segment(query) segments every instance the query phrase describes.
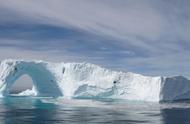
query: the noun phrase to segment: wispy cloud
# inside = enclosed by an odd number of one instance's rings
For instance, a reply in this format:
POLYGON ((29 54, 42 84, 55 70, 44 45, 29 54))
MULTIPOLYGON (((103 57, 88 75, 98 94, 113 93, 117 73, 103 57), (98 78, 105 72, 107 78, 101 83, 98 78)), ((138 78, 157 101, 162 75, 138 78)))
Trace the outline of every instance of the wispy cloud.
MULTIPOLYGON (((48 54, 42 56, 52 56, 52 54, 62 60, 86 61, 124 70, 127 68, 132 71, 142 72, 148 74, 170 75, 173 74, 183 74, 189 76, 187 68, 189 68, 188 63, 190 59, 189 55, 190 39, 189 31, 190 33, 190 2, 187 0, 180 1, 176 0, 143 0, 139 1, 135 0, 116 0, 95 0, 81 0, 77 1, 73 0, 48 0, 44 1, 30 0, 5 0, 0 0, 1 3, 0 8, 0 40, 1 50, 18 51, 18 49, 23 49, 31 52, 27 53, 32 58, 40 58, 45 59, 42 57, 34 56, 35 53, 48 54)), ((0 54, 2 59, 3 58, 7 57, 2 54, 0 54)), ((20 56, 19 52, 16 56, 20 56)), ((7 56, 11 56, 9 53, 7 56)))

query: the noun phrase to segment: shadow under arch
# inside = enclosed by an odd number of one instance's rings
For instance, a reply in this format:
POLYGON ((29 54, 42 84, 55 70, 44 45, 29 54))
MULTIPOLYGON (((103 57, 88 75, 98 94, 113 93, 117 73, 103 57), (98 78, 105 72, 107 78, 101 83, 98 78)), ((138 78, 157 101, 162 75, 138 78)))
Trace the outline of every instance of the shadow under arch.
POLYGON ((22 62, 17 63, 13 66, 11 66, 10 70, 11 70, 7 76, 6 76, 4 84, 1 88, 1 93, 2 91, 3 96, 7 96, 9 95, 9 91, 12 86, 18 78, 19 78, 23 75, 25 75, 25 74, 30 76, 33 82, 34 87, 36 92, 36 96, 47 97, 54 97, 63 96, 63 95, 58 85, 58 82, 56 82, 56 78, 55 77, 52 73, 52 72, 47 69, 45 65, 33 63, 34 62, 26 62, 22 61, 22 62))

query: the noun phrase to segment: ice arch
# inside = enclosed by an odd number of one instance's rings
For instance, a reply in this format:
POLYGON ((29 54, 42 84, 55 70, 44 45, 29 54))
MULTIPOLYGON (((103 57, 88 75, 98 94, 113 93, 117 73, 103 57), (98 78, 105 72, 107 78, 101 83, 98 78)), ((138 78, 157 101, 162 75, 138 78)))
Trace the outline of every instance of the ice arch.
POLYGON ((33 90, 35 90, 37 96, 54 97, 62 96, 63 95, 60 88, 59 89, 58 83, 55 76, 51 71, 47 69, 46 65, 38 63, 38 64, 31 62, 19 61, 21 62, 17 61, 15 62, 11 62, 3 63, 7 65, 1 66, 4 68, 1 68, 1 74, 0 91, 3 96, 5 96, 9 95, 9 90, 18 78, 25 74, 29 75, 31 78, 33 82, 34 88, 33 90))

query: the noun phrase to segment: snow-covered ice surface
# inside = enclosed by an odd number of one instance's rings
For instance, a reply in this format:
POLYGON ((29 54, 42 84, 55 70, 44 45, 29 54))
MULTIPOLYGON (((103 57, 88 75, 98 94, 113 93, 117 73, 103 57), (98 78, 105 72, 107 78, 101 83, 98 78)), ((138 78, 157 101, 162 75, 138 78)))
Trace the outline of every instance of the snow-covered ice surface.
POLYGON ((9 60, 0 61, 0 93, 1 97, 8 96, 11 87, 18 78, 24 74, 28 74, 32 78, 34 86, 32 90, 28 90, 21 93, 18 95, 30 95, 44 97, 52 97, 75 98, 99 99, 103 98, 120 99, 143 101, 152 101, 154 102, 179 100, 190 99, 190 81, 186 78, 181 76, 171 77, 163 77, 159 76, 155 77, 145 76, 129 72, 126 73, 109 70, 93 64, 85 63, 55 63, 40 61, 9 60))

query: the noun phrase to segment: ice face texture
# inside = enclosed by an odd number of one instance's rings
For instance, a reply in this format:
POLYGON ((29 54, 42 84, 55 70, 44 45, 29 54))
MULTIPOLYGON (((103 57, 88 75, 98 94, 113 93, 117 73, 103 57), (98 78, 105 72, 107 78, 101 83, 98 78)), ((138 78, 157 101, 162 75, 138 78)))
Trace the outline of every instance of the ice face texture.
POLYGON ((184 77, 180 76, 174 77, 161 77, 159 76, 155 77, 145 76, 129 72, 126 73, 109 70, 93 64, 85 63, 53 63, 41 61, 35 61, 13 60, 8 60, 0 61, 0 93, 1 97, 9 96, 9 91, 11 87, 18 78, 24 74, 28 75, 32 78, 34 86, 32 90, 27 90, 19 95, 30 95, 44 97, 53 97, 76 98, 88 98, 93 99, 102 98, 125 99, 129 100, 152 101, 157 102, 162 101, 175 100, 190 99, 190 81, 184 77))

